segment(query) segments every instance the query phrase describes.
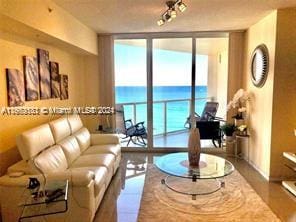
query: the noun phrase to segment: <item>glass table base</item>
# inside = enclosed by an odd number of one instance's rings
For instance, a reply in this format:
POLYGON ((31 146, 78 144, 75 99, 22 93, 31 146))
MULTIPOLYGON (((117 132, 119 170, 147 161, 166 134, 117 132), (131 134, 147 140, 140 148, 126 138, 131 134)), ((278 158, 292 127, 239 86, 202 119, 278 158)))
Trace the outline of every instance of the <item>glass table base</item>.
POLYGON ((225 187, 225 181, 222 179, 219 180, 215 178, 211 179, 194 179, 177 177, 168 175, 163 180, 162 178, 161 183, 165 185, 166 187, 175 192, 186 195, 191 195, 193 200, 195 200, 198 195, 206 195, 211 194, 225 187))

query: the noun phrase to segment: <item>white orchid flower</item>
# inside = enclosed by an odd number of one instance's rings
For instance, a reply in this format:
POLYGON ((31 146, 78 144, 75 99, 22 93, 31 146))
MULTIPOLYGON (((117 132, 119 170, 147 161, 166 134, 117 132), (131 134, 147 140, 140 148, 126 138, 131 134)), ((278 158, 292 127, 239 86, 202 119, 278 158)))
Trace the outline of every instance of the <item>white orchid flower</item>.
POLYGON ((239 110, 237 111, 242 113, 247 111, 246 107, 242 107, 238 109, 239 110))
POLYGON ((239 131, 243 132, 244 131, 247 129, 247 125, 242 125, 238 127, 239 131))
POLYGON ((249 93, 246 91, 242 89, 239 89, 235 94, 233 97, 232 101, 230 101, 227 105, 227 111, 231 110, 233 108, 239 108, 238 112, 246 112, 246 108, 245 107, 241 107, 245 102, 249 100, 249 93))
POLYGON ((227 111, 229 111, 233 106, 233 102, 231 100, 227 105, 227 111))
POLYGON ((239 89, 235 94, 233 98, 234 103, 235 102, 238 102, 239 101, 242 96, 243 98, 244 92, 244 90, 243 89, 239 89))

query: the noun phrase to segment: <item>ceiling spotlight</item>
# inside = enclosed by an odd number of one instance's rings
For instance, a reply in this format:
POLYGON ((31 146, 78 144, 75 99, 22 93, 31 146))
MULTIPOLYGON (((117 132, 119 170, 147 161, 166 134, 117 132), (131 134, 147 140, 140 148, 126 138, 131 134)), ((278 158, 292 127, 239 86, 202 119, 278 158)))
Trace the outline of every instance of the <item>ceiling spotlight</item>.
POLYGON ((165 20, 162 18, 157 21, 158 26, 162 26, 164 24, 165 20))
POLYGON ((173 19, 177 17, 177 11, 176 9, 177 7, 180 12, 184 12, 185 11, 187 7, 182 1, 183 0, 169 0, 171 1, 167 1, 166 4, 168 8, 161 16, 161 17, 157 22, 158 25, 160 26, 164 25, 165 22, 171 22, 172 20, 173 19))
POLYGON ((175 8, 173 8, 170 13, 170 14, 172 18, 176 18, 177 16, 177 10, 176 12, 175 8))
POLYGON ((187 7, 181 0, 178 4, 178 8, 180 12, 184 12, 186 9, 187 7))

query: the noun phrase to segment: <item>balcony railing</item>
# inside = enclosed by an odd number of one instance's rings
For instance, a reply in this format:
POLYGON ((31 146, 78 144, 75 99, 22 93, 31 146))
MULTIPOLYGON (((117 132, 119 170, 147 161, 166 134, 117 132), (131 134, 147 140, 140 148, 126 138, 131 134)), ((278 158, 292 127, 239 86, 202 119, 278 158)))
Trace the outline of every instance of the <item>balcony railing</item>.
MULTIPOLYGON (((178 132, 186 130, 184 126, 186 119, 189 115, 190 111, 190 103, 191 99, 174 99, 172 100, 163 100, 153 101, 154 122, 153 126, 154 130, 154 135, 165 135, 169 133, 178 132), (182 109, 182 117, 178 116, 178 111, 175 109, 182 109), (174 118, 171 123, 175 123, 173 125, 169 125, 169 116, 174 118), (162 111, 158 110, 162 107, 162 111), (156 119, 160 120, 160 123, 158 120, 156 123, 156 119), (159 115, 161 111, 162 115, 159 115), (179 119, 179 125, 177 122, 179 119)), ((133 123, 144 121, 147 123, 147 102, 130 102, 128 103, 118 103, 118 105, 123 105, 125 112, 125 119, 132 119, 133 123)), ((195 109, 197 113, 201 113, 203 109, 205 102, 212 100, 212 97, 205 97, 203 98, 196 98, 195 109)))

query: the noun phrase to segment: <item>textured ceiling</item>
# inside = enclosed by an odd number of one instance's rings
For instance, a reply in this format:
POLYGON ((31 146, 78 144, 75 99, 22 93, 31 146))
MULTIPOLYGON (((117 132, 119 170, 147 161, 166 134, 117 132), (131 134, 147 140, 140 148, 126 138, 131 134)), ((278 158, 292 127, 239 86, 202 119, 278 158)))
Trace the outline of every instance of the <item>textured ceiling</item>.
POLYGON ((179 13, 176 19, 169 23, 161 27, 157 26, 156 22, 159 18, 166 8, 165 4, 166 0, 54 0, 54 2, 78 19, 83 23, 92 28, 99 33, 131 33, 154 32, 174 32, 201 31, 234 30, 246 29, 269 13, 274 9, 290 7, 296 7, 296 0, 183 0, 188 7, 184 13, 179 13))

